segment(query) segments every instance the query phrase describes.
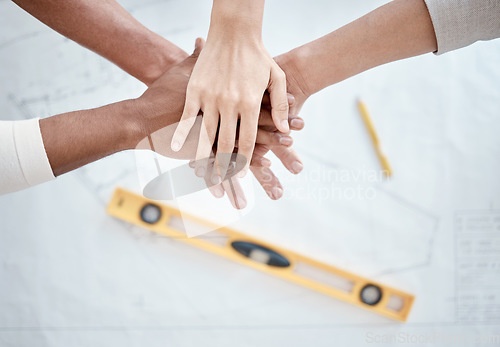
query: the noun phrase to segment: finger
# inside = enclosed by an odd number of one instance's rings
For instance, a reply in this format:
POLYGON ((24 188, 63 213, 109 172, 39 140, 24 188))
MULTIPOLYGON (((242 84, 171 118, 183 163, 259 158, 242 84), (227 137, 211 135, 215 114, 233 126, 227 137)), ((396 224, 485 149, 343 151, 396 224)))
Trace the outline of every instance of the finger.
POLYGON ((303 129, 305 125, 305 124, 304 120, 300 117, 295 115, 290 115, 289 118, 290 129, 295 131, 299 131, 303 129))
POLYGON ((208 188, 211 194, 218 199, 223 197, 224 195, 224 189, 222 185, 223 184, 215 184, 217 185, 209 186, 208 188))
POLYGON ((197 38, 195 42, 195 48, 192 54, 180 63, 179 66, 186 67, 190 69, 188 73, 190 75, 192 71, 192 69, 196 63, 199 56, 203 48, 204 48, 205 40, 201 38, 197 38))
POLYGON ((197 58, 201 52, 204 47, 205 44, 205 40, 202 38, 198 37, 195 41, 195 48, 193 53, 192 56, 193 57, 197 58))
POLYGON ((236 131, 237 123, 237 115, 233 112, 228 112, 226 113, 221 113, 221 117, 220 128, 218 136, 217 152, 216 157, 216 168, 221 181, 225 179, 235 144, 236 131))
POLYGON ((269 152, 270 148, 264 145, 256 143, 258 144, 255 145, 254 154, 255 155, 263 157, 269 152))
POLYGON ((283 164, 291 173, 296 174, 300 173, 303 169, 303 165, 301 160, 297 153, 291 148, 280 146, 276 146, 271 148, 273 152, 280 160, 283 164))
POLYGON ((236 177, 232 177, 222 182, 222 185, 232 205, 238 210, 243 209, 247 206, 246 198, 242 188, 237 178, 236 177))
POLYGON ((284 133, 289 132, 288 118, 289 106, 287 97, 286 86, 286 77, 283 71, 279 67, 275 67, 271 69, 270 83, 268 88, 270 96, 271 106, 271 113, 273 121, 278 130, 284 133))
MULTIPOLYGON (((259 128, 270 131, 275 131, 277 130, 273 122, 269 111, 261 109, 260 114, 259 124, 259 128)), ((288 121, 290 130, 296 130, 296 131, 304 129, 305 124, 304 119, 299 116, 289 114, 288 121)))
MULTIPOLYGON (((261 107, 265 108, 269 110, 271 109, 271 102, 269 92, 265 92, 262 99, 262 103, 261 107)), ((287 98, 289 106, 292 106, 295 102, 295 98, 292 94, 288 93, 287 94, 287 98)))
POLYGON ((264 108, 262 107, 260 111, 259 120, 259 127, 268 127, 273 129, 274 131, 276 128, 273 121, 273 120, 271 116, 271 110, 266 108, 264 108))
MULTIPOLYGON (((207 180, 209 179, 211 183, 211 185, 219 185, 221 182, 221 180, 218 174, 218 173, 215 162, 215 155, 212 149, 208 163, 208 167, 206 176, 205 176, 207 180)), ((223 190, 223 188, 221 185, 221 189, 223 190)))
POLYGON ((243 169, 238 173, 238 177, 243 177, 246 175, 254 149, 256 140, 258 124, 257 126, 258 113, 258 109, 253 112, 243 113, 241 116, 239 133, 238 144, 238 155, 242 156, 246 159, 246 163, 243 169))
POLYGON ((270 168, 264 167, 251 167, 250 169, 259 183, 265 191, 269 197, 273 200, 277 200, 283 196, 283 188, 278 178, 274 174, 270 168))
POLYGON ((272 163, 271 162, 270 160, 262 156, 256 155, 254 151, 254 155, 252 157, 250 164, 251 167, 270 167, 272 163))
POLYGON ((171 147, 174 152, 178 152, 183 146, 189 134, 189 133, 195 122, 200 109, 200 105, 198 101, 197 102, 198 96, 192 96, 192 91, 191 93, 188 84, 188 89, 186 95, 186 100, 184 110, 171 141, 171 147))
MULTIPOLYGON (((224 190, 220 184, 219 185, 215 185, 210 182, 212 181, 208 181, 207 178, 211 176, 208 175, 204 175, 206 176, 204 177, 206 185, 211 193, 211 194, 217 198, 220 198, 224 196, 224 190)), ((213 161, 213 153, 208 163, 207 173, 208 172, 213 169, 211 168, 214 166, 213 161)), ((194 169, 196 165, 196 160, 190 160, 188 164, 190 168, 194 169)))
POLYGON ((212 157, 209 162, 207 175, 205 177, 205 181, 210 192, 214 197, 218 198, 222 198, 224 195, 224 189, 221 183, 215 184, 213 184, 213 179, 214 177, 218 177, 215 168, 213 157, 212 157))
MULTIPOLYGON (((259 118, 259 126, 271 126, 275 127, 273 120, 271 116, 271 107, 269 94, 270 93, 266 92, 263 97, 262 101, 261 110, 259 118)), ((295 103, 295 99, 293 95, 288 93, 287 94, 287 99, 290 107, 295 103)))
MULTIPOLYGON (((212 182, 212 177, 214 176, 214 172, 216 172, 214 163, 214 157, 212 152, 208 161, 207 169, 207 173, 204 177, 205 182, 210 192, 214 197, 218 198, 222 198, 224 195, 224 189, 222 185, 220 184, 215 184, 215 186, 212 182)), ((194 164, 195 162, 193 160, 193 167, 194 169, 194 164)), ((217 176, 216 173, 215 176, 217 176)))
MULTIPOLYGON (((195 174, 199 177, 204 177, 207 172, 208 161, 209 161, 212 150, 212 146, 215 138, 219 116, 218 112, 211 107, 204 108, 204 113, 200 130, 199 141, 195 158, 196 159, 195 170, 195 174)), ((212 182, 212 184, 216 184, 220 182, 212 182)))
POLYGON ((264 157, 269 151, 269 149, 267 146, 260 144, 256 144, 255 147, 250 166, 263 167, 270 167, 272 162, 268 159, 264 157))
POLYGON ((256 143, 262 144, 270 146, 277 146, 281 145, 283 146, 290 147, 293 143, 293 139, 291 136, 282 134, 283 133, 269 131, 258 129, 256 139, 256 143))

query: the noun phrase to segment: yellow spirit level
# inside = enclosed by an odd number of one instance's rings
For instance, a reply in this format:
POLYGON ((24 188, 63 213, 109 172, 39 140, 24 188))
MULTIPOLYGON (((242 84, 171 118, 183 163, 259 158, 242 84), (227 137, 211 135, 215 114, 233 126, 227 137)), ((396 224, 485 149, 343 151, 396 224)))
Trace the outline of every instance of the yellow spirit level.
POLYGON ((406 321, 415 296, 320 262, 310 258, 240 233, 225 227, 215 230, 215 226, 208 222, 192 216, 188 216, 173 208, 117 187, 106 211, 112 216, 186 243, 221 256, 319 292, 367 309, 390 318, 401 321, 406 321), (198 228, 207 232, 203 236, 195 238, 188 238, 185 232, 187 226, 198 228))

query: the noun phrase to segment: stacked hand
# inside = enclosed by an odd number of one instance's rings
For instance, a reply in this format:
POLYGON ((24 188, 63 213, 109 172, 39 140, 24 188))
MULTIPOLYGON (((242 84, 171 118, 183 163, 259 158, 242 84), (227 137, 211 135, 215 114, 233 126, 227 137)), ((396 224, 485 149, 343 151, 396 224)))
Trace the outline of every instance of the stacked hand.
POLYGON ((235 148, 235 139, 238 138, 238 155, 244 159, 245 164, 238 176, 243 177, 248 170, 258 134, 258 122, 262 99, 266 91, 268 92, 273 122, 277 130, 285 134, 289 132, 288 115, 288 103, 286 91, 286 79, 283 72, 264 47, 261 36, 263 1, 249 1, 237 2, 225 0, 214 1, 211 23, 206 46, 201 53, 192 73, 187 89, 185 104, 180 122, 173 137, 171 146, 174 151, 179 151, 184 144, 200 111, 204 113, 196 156, 195 171, 198 176, 205 176, 207 169, 206 165, 212 153, 212 148, 217 136, 217 153, 215 154, 216 174, 213 178, 214 183, 224 181, 229 163, 228 159, 235 148))
MULTIPOLYGON (((192 163, 196 168, 203 167, 205 171, 198 176, 204 176, 210 172, 218 172, 218 170, 209 170, 210 161, 205 159, 210 158, 210 153, 213 149, 216 155, 221 152, 220 139, 217 146, 210 146, 207 154, 200 157, 199 153, 203 137, 203 131, 207 115, 203 114, 203 121, 195 122, 202 117, 193 117, 193 130, 184 143, 183 149, 175 153, 169 146, 174 130, 170 125, 177 121, 182 111, 191 74, 203 48, 203 40, 197 39, 194 53, 183 61, 170 69, 157 79, 137 101, 140 112, 140 126, 144 138, 163 129, 168 129, 161 134, 164 141, 158 145, 155 140, 155 151, 166 156, 182 159, 198 159, 192 163)), ((248 157, 252 171, 259 182, 271 198, 278 199, 283 195, 283 189, 279 181, 269 168, 271 163, 264 155, 271 149, 291 172, 298 173, 302 169, 302 165, 297 155, 290 147, 293 141, 288 132, 284 133, 277 130, 272 114, 272 96, 266 93, 260 101, 256 119, 258 126, 253 145, 254 149, 248 157)), ((245 197, 235 177, 230 178, 231 182, 222 180, 210 185, 212 177, 207 177, 211 192, 217 197, 222 197, 226 191, 233 205, 238 208, 244 208, 246 204, 245 197), (233 188, 229 189, 231 183, 233 188)), ((288 129, 299 130, 303 128, 304 122, 300 117, 286 114, 286 121, 288 129)), ((238 149, 241 154, 241 147, 247 145, 241 140, 245 134, 240 131, 239 137, 232 140, 231 146, 224 147, 221 151, 233 152, 233 147, 238 149)), ((296 102, 294 96, 288 95, 286 103, 293 108, 296 102)))
POLYGON ((162 130, 169 135, 159 137, 164 144, 155 148, 158 152, 173 157, 197 159, 194 163, 197 174, 204 177, 216 196, 223 195, 218 186, 226 177, 227 160, 235 150, 245 163, 242 176, 249 167, 271 198, 278 199, 283 193, 283 189, 269 167, 270 163, 264 156, 271 149, 290 172, 301 172, 302 165, 296 153, 290 147, 289 129, 300 130, 304 123, 297 115, 308 96, 324 88, 379 65, 437 50, 437 40, 427 6, 423 1, 393 1, 329 34, 295 49, 272 60, 264 47, 261 36, 264 0, 214 0, 206 49, 201 53, 201 41, 194 55, 189 56, 178 47, 140 24, 115 1, 85 0, 15 0, 17 4, 55 30, 106 58, 151 87, 138 99, 124 101, 89 110, 70 112, 42 119, 39 123, 45 150, 53 172, 57 176, 117 152, 135 147, 143 139, 162 130), (214 163, 216 176, 207 176, 208 165, 214 163), (177 129, 167 129, 169 125, 176 124, 183 118, 177 129), (287 97, 287 91, 294 97, 287 97))

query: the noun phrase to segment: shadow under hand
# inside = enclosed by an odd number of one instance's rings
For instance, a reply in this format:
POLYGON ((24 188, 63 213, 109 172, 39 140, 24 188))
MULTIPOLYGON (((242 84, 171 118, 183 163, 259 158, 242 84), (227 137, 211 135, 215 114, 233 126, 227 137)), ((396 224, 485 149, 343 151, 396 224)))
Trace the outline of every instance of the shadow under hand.
MULTIPOLYGON (((182 165, 162 173, 148 183, 143 190, 143 195, 147 198, 157 200, 171 200, 203 190, 214 186, 221 183, 212 179, 217 176, 215 161, 213 157, 201 160, 208 162, 206 173, 203 177, 197 177, 192 169, 193 163, 182 165)), ((229 163, 227 172, 222 179, 223 182, 232 178, 242 170, 246 163, 246 158, 236 153, 224 153, 220 155, 227 159, 223 160, 229 163)))

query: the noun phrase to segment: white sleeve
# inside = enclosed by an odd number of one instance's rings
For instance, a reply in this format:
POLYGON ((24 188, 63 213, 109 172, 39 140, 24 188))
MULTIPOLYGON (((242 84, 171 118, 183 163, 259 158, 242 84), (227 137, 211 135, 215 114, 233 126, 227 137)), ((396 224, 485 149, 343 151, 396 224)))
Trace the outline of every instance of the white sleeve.
POLYGON ((29 119, 31 120, 13 121, 0 121, 0 194, 8 193, 23 189, 51 180, 55 178, 45 151, 38 119, 29 119))
POLYGON ((467 46, 479 40, 489 40, 500 37, 500 0, 425 0, 434 28, 437 41, 438 49, 435 53, 439 55, 447 52, 467 46))

